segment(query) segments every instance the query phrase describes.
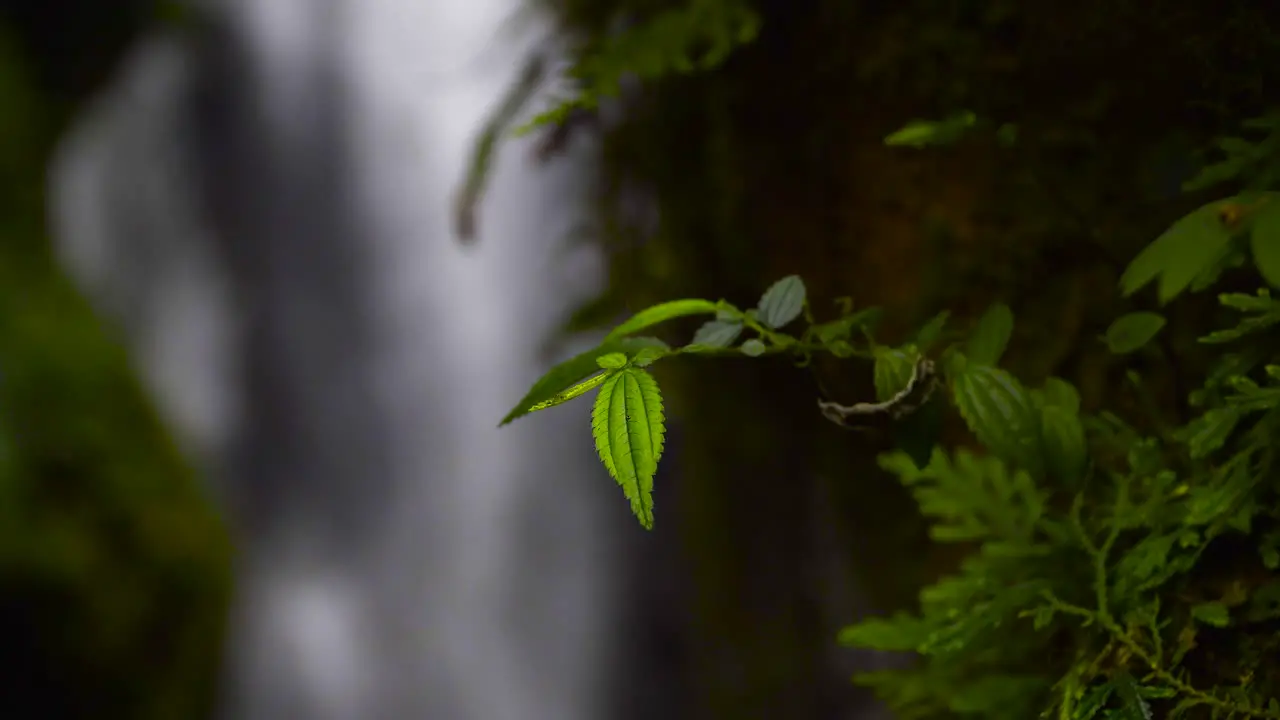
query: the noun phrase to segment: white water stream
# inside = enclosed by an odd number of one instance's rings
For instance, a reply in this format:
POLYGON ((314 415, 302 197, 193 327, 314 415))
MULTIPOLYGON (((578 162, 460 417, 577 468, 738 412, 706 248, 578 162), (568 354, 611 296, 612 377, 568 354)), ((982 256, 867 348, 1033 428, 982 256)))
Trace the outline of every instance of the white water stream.
POLYGON ((463 249, 450 234, 451 197, 482 119, 518 72, 534 33, 509 34, 517 0, 234 0, 222 7, 236 45, 197 47, 177 36, 156 37, 135 51, 116 81, 68 139, 52 175, 56 238, 68 267, 105 314, 118 323, 158 401, 228 508, 241 552, 222 715, 233 720, 586 720, 599 718, 611 672, 617 533, 628 525, 625 505, 592 456, 584 408, 570 406, 498 431, 496 422, 547 364, 536 351, 565 311, 599 282, 598 259, 588 251, 565 257, 559 243, 572 226, 582 183, 583 148, 557 167, 534 167, 527 142, 504 147, 483 207, 479 245, 463 249), (229 121, 211 134, 192 127, 189 93, 203 66, 229 63, 233 80, 207 92, 205 108, 228 109, 229 121), (201 186, 231 201, 210 203, 201 186))

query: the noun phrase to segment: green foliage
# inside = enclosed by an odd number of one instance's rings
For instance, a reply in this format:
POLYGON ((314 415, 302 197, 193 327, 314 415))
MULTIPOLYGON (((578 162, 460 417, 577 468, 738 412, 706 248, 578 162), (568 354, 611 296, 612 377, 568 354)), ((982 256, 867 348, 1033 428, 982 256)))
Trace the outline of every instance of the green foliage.
MULTIPOLYGON (((620 485, 643 527, 653 527, 652 487, 665 430, 659 386, 651 374, 640 369, 663 359, 680 356, 743 357, 786 355, 798 365, 807 364, 816 353, 872 359, 877 399, 892 406, 916 381, 921 354, 940 340, 948 314, 944 312, 933 318, 915 335, 915 342, 897 348, 876 344, 871 333, 880 312, 874 308, 855 309, 844 299, 836 303, 843 312, 833 320, 819 323, 812 318, 803 281, 794 275, 783 278, 764 291, 755 308, 743 310, 726 301, 687 299, 662 303, 639 312, 608 333, 600 346, 558 364, 539 380, 501 423, 567 402, 599 387, 593 410, 593 435, 603 466, 620 485), (669 321, 708 313, 716 316, 699 327, 688 344, 673 348, 657 338, 627 336, 669 321), (808 326, 797 335, 781 331, 803 316, 808 326), (752 336, 739 340, 744 331, 752 336)), ((994 362, 1002 352, 1012 330, 1012 315, 1006 306, 995 305, 984 315, 968 338, 968 346, 994 362)), ((968 408, 987 433, 987 425, 1003 428, 1021 422, 1029 443, 1040 445, 1038 412, 1029 403, 1025 407, 1026 417, 1003 415, 995 404, 975 406, 971 392, 968 408)), ((1002 370, 974 363, 955 381, 964 387, 1015 380, 1001 377, 1002 370)), ((945 351, 959 356, 955 345, 945 351)))
POLYGON ((633 357, 641 350, 650 349, 664 352, 667 348, 666 344, 656 338, 641 337, 608 340, 595 349, 582 353, 555 366, 537 381, 521 401, 503 418, 500 425, 505 425, 532 412, 560 404, 583 393, 573 392, 578 383, 591 382, 591 377, 601 370, 599 358, 617 353, 622 354, 626 357, 633 357))
POLYGON ((779 280, 764 293, 758 305, 758 317, 769 328, 780 329, 793 321, 801 314, 806 298, 806 291, 803 283, 798 276, 792 275, 779 280))
MULTIPOLYGON (((1280 359, 1273 328, 1280 319, 1280 305, 1265 288, 1255 294, 1223 293, 1219 304, 1238 315, 1237 322, 1204 335, 1199 342, 1222 347, 1222 356, 1189 399, 1198 415, 1166 435, 1147 437, 1109 412, 1083 415, 1079 395, 1069 383, 1055 377, 1030 390, 1000 367, 954 356, 949 371, 952 400, 983 449, 935 449, 923 468, 900 451, 885 455, 880 463, 912 491, 937 543, 966 543, 971 549, 956 573, 922 590, 917 611, 867 619, 842 631, 840 640, 850 646, 913 653, 918 660, 911 669, 864 674, 856 680, 874 688, 902 718, 974 717, 995 720, 1125 718, 1199 719, 1280 718, 1275 620, 1280 616, 1280 495, 1275 438, 1280 430, 1280 359)), ((1126 296, 1158 278, 1160 302, 1213 285, 1231 246, 1252 232, 1252 257, 1260 276, 1270 282, 1278 266, 1271 192, 1254 192, 1205 205, 1174 224, 1133 260, 1120 283, 1126 296)), ((1104 337, 1113 353, 1131 353, 1150 341, 1167 323, 1164 317, 1144 310, 1117 318, 1104 337)), ((965 350, 981 359, 999 335, 982 321, 965 350)), ((1236 172, 1262 164, 1262 152, 1229 142, 1236 172)), ((1219 167, 1209 176, 1224 178, 1227 170, 1219 167)))
POLYGON ((940 121, 915 120, 886 137, 884 141, 885 145, 918 148, 939 145, 947 145, 952 143, 977 124, 977 117, 972 111, 962 111, 940 121))
MULTIPOLYGON (((965 110, 956 112, 941 120, 914 120, 884 138, 884 145, 892 147, 907 147, 916 149, 952 145, 969 133, 978 130, 992 130, 992 126, 971 111, 965 110)), ((998 145, 1005 148, 1012 147, 1017 141, 1018 127, 1010 122, 994 127, 994 137, 998 145)))
POLYGON ((1116 319, 1109 327, 1105 335, 1105 340, 1111 352, 1117 354, 1126 354, 1136 351, 1152 340, 1166 324, 1166 319, 1159 314, 1147 311, 1140 311, 1126 314, 1116 319))
POLYGON ((1269 202, 1259 209, 1253 217, 1252 228, 1250 235, 1250 249, 1259 273, 1273 287, 1280 287, 1280 203, 1269 202))
POLYGON ((1014 324, 1012 311, 1005 304, 996 304, 991 307, 979 320, 966 346, 965 353, 969 363, 980 365, 995 365, 1003 354, 1011 337, 1014 324))
POLYGON ((1173 299, 1187 289, 1198 276, 1210 270, 1216 261, 1225 254, 1237 228, 1224 220, 1224 215, 1239 202, 1235 197, 1209 203, 1181 218, 1138 255, 1129 265, 1120 281, 1125 295, 1130 295, 1157 278, 1159 301, 1163 304, 1173 299))
POLYGON ((526 122, 516 125, 547 80, 548 61, 541 53, 531 56, 483 127, 473 147, 455 210, 455 226, 462 241, 472 241, 477 231, 475 214, 485 190, 500 141, 508 132, 519 137, 538 129, 567 125, 576 113, 595 111, 602 99, 618 96, 623 79, 630 76, 644 81, 711 70, 723 64, 735 50, 756 40, 761 19, 748 0, 685 0, 685 4, 671 7, 637 20, 631 16, 611 18, 611 25, 626 19, 631 25, 621 32, 611 32, 588 40, 571 53, 575 60, 566 70, 562 85, 548 107, 526 122))
POLYGON ((574 111, 594 109, 602 98, 617 96, 623 77, 630 75, 646 81, 672 75, 711 70, 722 64, 735 49, 753 41, 759 32, 760 17, 746 0, 688 0, 685 4, 661 11, 634 24, 626 30, 592 42, 576 53, 577 61, 566 71, 573 88, 570 95, 557 99, 551 108, 539 114, 516 132, 521 133, 538 127, 563 123, 574 111))
POLYGON ((115 64, 102 45, 117 46, 138 30, 123 6, 79 18, 86 35, 65 23, 57 35, 78 49, 75 54, 30 52, 43 45, 7 6, 0 21, 0 257, 0 634, 4 639, 4 716, 104 720, 162 720, 207 717, 215 700, 231 574, 232 549, 223 524, 151 404, 122 345, 58 268, 48 243, 44 176, 50 152, 83 92, 58 81, 63 67, 94 75, 115 64))

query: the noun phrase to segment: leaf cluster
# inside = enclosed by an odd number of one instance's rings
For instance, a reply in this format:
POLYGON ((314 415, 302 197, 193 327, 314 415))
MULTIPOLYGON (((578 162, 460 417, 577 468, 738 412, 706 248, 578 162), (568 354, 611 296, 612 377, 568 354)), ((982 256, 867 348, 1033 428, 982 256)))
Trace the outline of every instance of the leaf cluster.
MULTIPOLYGON (((1198 415, 1170 434, 1151 438, 1109 412, 1083 413, 1075 389, 1060 379, 1031 390, 990 361, 976 369, 960 352, 951 363, 950 398, 980 443, 982 451, 936 449, 923 468, 900 452, 880 460, 913 493, 937 543, 965 543, 972 549, 956 573, 923 590, 916 611, 865 620, 842 631, 841 640, 850 646, 913 653, 918 660, 911 669, 864 674, 855 679, 875 689, 904 719, 961 716, 1015 720, 1027 718, 1280 718, 1280 602, 1280 533, 1275 438, 1280 430, 1280 359, 1272 327, 1280 320, 1280 305, 1265 288, 1255 294, 1223 293, 1218 300, 1236 322, 1203 335, 1201 342, 1222 349, 1216 364, 1188 400, 1198 415)), ((1121 280, 1121 293, 1131 296, 1154 281, 1160 304, 1213 286, 1224 267, 1252 265, 1269 285, 1280 277, 1280 216, 1273 208, 1275 194, 1262 187, 1202 207, 1176 222, 1133 260, 1121 280)), ((1134 352, 1166 325, 1162 315, 1142 310, 1117 319, 1103 338, 1115 353, 1134 352)), ((1264 163, 1240 144, 1229 143, 1237 174, 1264 163)), ((1210 168, 1209 178, 1224 178, 1227 170, 1210 168)))

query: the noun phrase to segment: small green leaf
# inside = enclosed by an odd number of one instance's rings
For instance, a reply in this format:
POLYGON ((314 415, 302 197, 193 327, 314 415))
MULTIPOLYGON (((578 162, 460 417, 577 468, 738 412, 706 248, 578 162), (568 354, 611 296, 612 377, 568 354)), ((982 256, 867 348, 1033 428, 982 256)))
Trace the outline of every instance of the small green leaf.
POLYGON ((727 323, 741 323, 743 316, 743 312, 737 308, 722 301, 716 315, 716 320, 727 323))
POLYGON ((1120 281, 1124 296, 1131 295, 1154 279, 1159 278, 1158 296, 1161 303, 1166 303, 1187 288, 1195 278, 1217 259, 1235 231, 1221 221, 1220 213, 1224 205, 1235 202, 1236 198, 1228 198, 1207 204, 1180 219, 1149 245, 1129 264, 1120 281))
POLYGON ((614 352, 603 355, 596 358, 596 362, 599 367, 606 370, 613 369, 619 369, 625 366, 628 361, 627 356, 623 353, 614 352))
POLYGON ((918 332, 913 343, 921 350, 926 352, 939 338, 950 316, 950 310, 943 310, 928 321, 918 332))
POLYGON ((996 130, 996 138, 997 142, 1001 147, 1008 148, 1012 147, 1016 144, 1018 127, 1014 124, 1010 123, 1004 123, 996 130))
POLYGON ((1257 212, 1253 220, 1250 238, 1251 249, 1255 265, 1262 276, 1271 286, 1280 288, 1280 202, 1271 201, 1257 212))
POLYGON ((638 367, 646 367, 671 353, 668 349, 653 347, 640 348, 631 361, 638 367))
POLYGON ((904 349, 892 349, 878 346, 874 352, 874 360, 873 376, 877 399, 881 402, 887 401, 907 386, 913 373, 918 354, 904 349))
POLYGON ((726 321, 717 319, 706 322, 698 328, 690 344, 700 346, 719 348, 729 347, 740 334, 743 328, 741 321, 726 321))
POLYGON ((1041 410, 1041 437, 1046 463, 1046 469, 1069 487, 1074 487, 1084 476, 1088 462, 1088 452, 1083 425, 1077 413, 1060 406, 1046 404, 1041 410))
POLYGON ((1137 350, 1153 339, 1166 323, 1164 316, 1151 312, 1141 311, 1126 314, 1116 319, 1106 331, 1105 340, 1111 352, 1115 354, 1126 354, 1137 350))
POLYGON ((1197 459, 1206 457, 1224 445, 1237 425, 1245 415, 1238 407, 1226 406, 1211 409, 1194 419, 1177 433, 1177 438, 1186 444, 1192 457, 1197 459))
POLYGON ((616 340, 665 321, 692 315, 707 314, 717 314, 721 307, 716 303, 701 299, 684 299, 662 303, 643 310, 616 327, 606 335, 605 342, 616 340))
POLYGON ((854 330, 859 328, 872 329, 879 321, 883 314, 883 309, 876 307, 870 307, 849 314, 832 321, 813 326, 813 331, 818 339, 826 345, 841 340, 848 340, 852 335, 854 330))
POLYGON ((1058 407, 1074 414, 1079 414, 1081 403, 1079 393, 1072 384, 1060 378, 1050 377, 1045 382, 1043 389, 1045 405, 1051 407, 1058 407))
POLYGON ((647 347, 663 351, 669 350, 668 346, 660 340, 650 337, 635 337, 606 342, 598 347, 580 354, 558 364, 542 376, 502 420, 500 427, 531 412, 533 407, 553 398, 600 371, 596 358, 613 353, 635 353, 647 347))
POLYGON ((1230 623, 1230 615, 1229 610, 1223 602, 1212 601, 1193 606, 1191 610, 1192 616, 1198 621, 1218 628, 1227 627, 1230 623))
POLYGON ((966 347, 966 355, 970 363, 981 365, 996 365, 1007 347, 1014 325, 1014 318, 1012 312, 1006 305, 998 303, 991 306, 979 320, 969 337, 966 347))
POLYGON ((746 355, 752 357, 757 357, 765 353, 766 347, 763 342, 755 338, 746 340, 740 347, 741 352, 746 355))
POLYGON ((1276 309, 1278 303, 1271 296, 1268 289, 1258 289, 1256 295, 1251 295, 1243 293, 1223 293, 1218 296, 1219 303, 1225 307, 1244 312, 1264 312, 1276 309))
POLYGON ((653 529, 653 479, 663 451, 665 428, 661 394, 655 379, 645 371, 632 367, 613 373, 601 386, 592 411, 592 430, 596 448, 603 465, 622 488, 634 514, 645 529, 653 529))
POLYGON ((1116 679, 1116 685, 1117 693, 1123 704, 1123 713, 1121 717, 1125 720, 1153 720, 1153 712, 1141 693, 1141 689, 1128 673, 1121 673, 1116 679))
POLYGON ((973 127, 977 121, 976 115, 968 111, 962 111, 940 121, 913 121, 883 139, 886 146, 900 146, 916 148, 948 144, 954 142, 967 130, 973 127))
POLYGON ((774 283, 762 296, 757 307, 759 319, 770 328, 779 329, 793 321, 801 314, 806 296, 805 285, 798 275, 790 275, 774 283))
POLYGON ((840 631, 837 641, 842 645, 882 651, 894 651, 903 652, 914 651, 926 638, 931 629, 924 622, 905 613, 900 613, 890 618, 880 617, 872 617, 854 625, 847 626, 840 631))
MULTIPOLYGON (((529 407, 527 412, 531 413, 562 404, 582 395, 598 386, 608 379, 611 374, 610 372, 604 372, 589 378, 543 401, 537 403, 529 407)), ((625 365, 625 356, 622 357, 625 365)))

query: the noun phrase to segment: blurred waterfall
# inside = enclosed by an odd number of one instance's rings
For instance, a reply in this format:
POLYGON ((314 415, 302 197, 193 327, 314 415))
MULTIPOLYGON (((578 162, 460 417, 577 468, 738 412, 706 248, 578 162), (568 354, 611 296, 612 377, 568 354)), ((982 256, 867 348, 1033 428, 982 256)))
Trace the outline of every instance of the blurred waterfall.
POLYGON ((51 174, 54 228, 65 264, 128 342, 147 381, 193 457, 205 468, 239 535, 238 597, 227 666, 224 717, 236 720, 575 720, 601 717, 613 670, 618 530, 631 528, 625 504, 593 458, 582 407, 570 407, 497 431, 496 422, 546 365, 536 350, 569 306, 600 283, 599 259, 586 249, 566 256, 559 242, 569 232, 584 180, 584 148, 556 167, 532 167, 525 143, 510 142, 498 159, 477 247, 461 248, 448 232, 451 194, 484 113, 514 77, 533 38, 509 38, 502 28, 519 0, 228 0, 210 8, 199 32, 158 36, 136 50, 114 84, 68 138, 51 174))

